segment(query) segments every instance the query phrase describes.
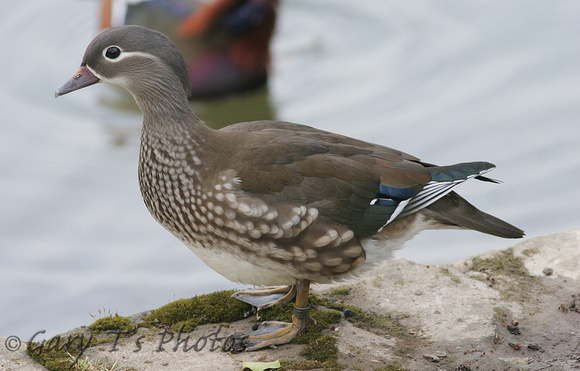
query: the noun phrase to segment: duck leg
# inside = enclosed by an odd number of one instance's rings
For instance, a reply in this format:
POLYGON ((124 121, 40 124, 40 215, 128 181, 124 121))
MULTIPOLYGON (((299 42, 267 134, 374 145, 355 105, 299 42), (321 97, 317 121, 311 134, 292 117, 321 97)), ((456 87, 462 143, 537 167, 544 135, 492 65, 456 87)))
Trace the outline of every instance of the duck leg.
POLYGON ((296 294, 296 289, 295 285, 291 285, 287 286, 272 286, 256 288, 252 288, 236 292, 231 297, 257 307, 258 311, 279 304, 288 302, 292 300, 296 294))
POLYGON ((308 323, 315 321, 309 315, 309 307, 308 302, 309 286, 310 282, 307 280, 298 280, 296 284, 296 299, 291 323, 276 321, 264 321, 259 329, 249 334, 245 343, 247 351, 257 350, 274 345, 279 345, 287 343, 303 330, 308 323))

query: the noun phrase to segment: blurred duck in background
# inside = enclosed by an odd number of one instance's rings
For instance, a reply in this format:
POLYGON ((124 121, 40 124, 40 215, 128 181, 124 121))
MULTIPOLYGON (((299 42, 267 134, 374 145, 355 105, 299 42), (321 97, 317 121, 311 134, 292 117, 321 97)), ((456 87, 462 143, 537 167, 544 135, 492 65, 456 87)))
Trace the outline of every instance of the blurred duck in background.
POLYGON ((101 25, 103 29, 126 24, 140 25, 163 32, 175 43, 184 55, 192 87, 190 99, 207 99, 256 89, 264 86, 267 82, 270 59, 270 43, 275 27, 277 0, 213 0, 209 2, 190 0, 103 0, 101 25))

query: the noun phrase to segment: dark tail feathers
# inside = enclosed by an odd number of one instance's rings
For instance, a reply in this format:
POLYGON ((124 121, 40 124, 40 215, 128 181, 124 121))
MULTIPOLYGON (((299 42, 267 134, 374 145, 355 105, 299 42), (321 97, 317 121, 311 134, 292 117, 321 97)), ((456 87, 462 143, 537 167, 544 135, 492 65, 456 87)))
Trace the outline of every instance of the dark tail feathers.
POLYGON ((444 224, 458 226, 478 231, 484 233, 504 238, 520 238, 524 236, 524 232, 518 228, 493 216, 483 212, 476 208, 456 193, 452 192, 425 208, 422 212, 436 220, 444 224))

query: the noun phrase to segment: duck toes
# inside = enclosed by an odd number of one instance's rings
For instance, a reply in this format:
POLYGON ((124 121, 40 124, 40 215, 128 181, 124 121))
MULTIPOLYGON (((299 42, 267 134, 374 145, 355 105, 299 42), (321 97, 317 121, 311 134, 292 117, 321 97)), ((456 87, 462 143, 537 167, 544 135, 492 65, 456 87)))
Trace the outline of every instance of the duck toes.
POLYGON ((103 81, 126 89, 132 94, 143 113, 143 123, 138 170, 141 193, 148 210, 159 223, 178 238, 209 266, 230 280, 253 285, 287 285, 288 289, 249 290, 238 295, 241 299, 262 307, 296 297, 292 323, 270 323, 250 334, 246 341, 247 349, 253 350, 288 342, 308 324, 308 295, 310 283, 327 283, 361 273, 384 259, 423 229, 460 228, 473 230, 504 238, 521 238, 523 231, 474 207, 454 191, 457 186, 470 179, 494 181, 482 175, 495 166, 487 162, 473 162, 442 166, 432 165, 404 152, 306 126, 287 122, 267 121, 239 123, 220 130, 209 129, 191 110, 187 100, 191 86, 184 59, 175 45, 161 33, 139 26, 123 26, 104 31, 89 44, 77 73, 56 92, 56 97, 103 81))

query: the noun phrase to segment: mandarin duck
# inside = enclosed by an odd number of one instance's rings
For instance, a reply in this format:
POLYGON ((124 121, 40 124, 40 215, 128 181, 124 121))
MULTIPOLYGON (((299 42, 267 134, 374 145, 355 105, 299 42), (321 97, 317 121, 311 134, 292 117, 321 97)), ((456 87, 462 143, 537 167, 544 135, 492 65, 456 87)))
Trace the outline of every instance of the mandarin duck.
POLYGON ((207 127, 191 110, 188 99, 191 86, 186 64, 178 48, 162 33, 139 26, 123 26, 102 31, 87 47, 79 71, 54 94, 60 96, 102 81, 127 89, 132 95, 143 113, 143 122, 138 169, 140 189, 148 210, 159 223, 179 239, 210 267, 232 281, 269 287, 239 291, 234 297, 262 308, 278 303, 295 299, 292 323, 275 322, 265 323, 245 339, 248 351, 289 342, 310 322, 308 298, 310 283, 327 283, 357 275, 390 257, 391 253, 422 230, 448 228, 470 229, 504 238, 521 238, 522 230, 476 208, 455 192, 455 187, 468 180, 494 181, 482 175, 495 166, 487 162, 470 162, 438 167, 406 153, 380 145, 290 122, 262 121, 240 123, 218 130, 207 127))

